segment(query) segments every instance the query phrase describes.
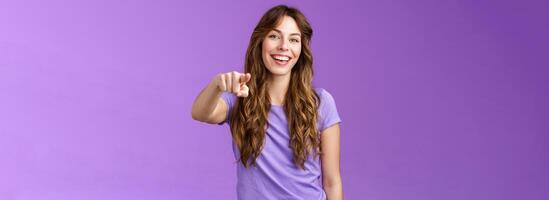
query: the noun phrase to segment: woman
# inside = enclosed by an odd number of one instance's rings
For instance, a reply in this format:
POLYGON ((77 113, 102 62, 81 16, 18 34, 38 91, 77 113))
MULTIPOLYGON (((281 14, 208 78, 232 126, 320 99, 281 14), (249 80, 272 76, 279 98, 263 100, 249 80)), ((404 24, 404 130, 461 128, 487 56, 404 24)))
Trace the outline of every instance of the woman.
POLYGON ((237 172, 237 191, 238 199, 326 199, 334 200, 343 198, 340 170, 339 117, 334 100, 326 90, 312 87, 313 69, 313 61, 310 46, 312 30, 306 18, 299 10, 283 5, 272 8, 265 13, 255 28, 246 55, 244 73, 234 72, 217 74, 209 84, 198 96, 193 104, 192 115, 193 119, 203 122, 214 124, 229 123, 233 141, 233 151, 238 161, 237 172))

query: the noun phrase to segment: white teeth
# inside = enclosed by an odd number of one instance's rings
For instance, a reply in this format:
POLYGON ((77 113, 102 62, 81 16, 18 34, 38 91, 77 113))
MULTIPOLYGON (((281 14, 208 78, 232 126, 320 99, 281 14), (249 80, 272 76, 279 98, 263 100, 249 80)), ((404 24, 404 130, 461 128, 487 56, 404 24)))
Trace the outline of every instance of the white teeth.
POLYGON ((275 56, 277 55, 274 56, 272 57, 278 60, 287 61, 289 60, 289 57, 283 56, 275 56))

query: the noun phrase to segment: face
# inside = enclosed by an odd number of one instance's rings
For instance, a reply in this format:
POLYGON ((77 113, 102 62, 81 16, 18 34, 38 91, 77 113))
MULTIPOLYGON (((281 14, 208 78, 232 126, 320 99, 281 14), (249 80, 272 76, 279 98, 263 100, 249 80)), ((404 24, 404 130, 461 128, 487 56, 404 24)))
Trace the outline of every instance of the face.
POLYGON ((263 41, 262 48, 262 57, 265 65, 272 75, 279 76, 290 75, 292 69, 299 58, 301 51, 301 36, 300 31, 294 19, 288 16, 285 16, 277 27, 269 32, 263 41))

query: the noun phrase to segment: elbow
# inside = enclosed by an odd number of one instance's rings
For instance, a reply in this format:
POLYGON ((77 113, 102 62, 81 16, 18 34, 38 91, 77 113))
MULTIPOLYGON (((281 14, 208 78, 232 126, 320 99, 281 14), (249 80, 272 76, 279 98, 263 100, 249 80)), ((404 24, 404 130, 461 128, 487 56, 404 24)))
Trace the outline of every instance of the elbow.
POLYGON ((203 117, 202 117, 193 109, 191 112, 191 116, 193 120, 200 121, 202 122, 203 121, 203 117))
POLYGON ((191 111, 191 116, 193 120, 201 122, 210 123, 210 124, 214 122, 211 122, 211 120, 208 116, 204 116, 204 114, 200 114, 200 112, 197 112, 193 111, 192 113, 191 111))
POLYGON ((327 199, 334 200, 340 200, 344 199, 343 196, 343 188, 341 178, 332 177, 327 180, 326 179, 323 183, 323 189, 325 190, 327 197, 327 199))
POLYGON ((341 177, 340 175, 333 175, 335 176, 325 177, 324 176, 323 185, 326 189, 327 188, 341 187, 342 186, 342 182, 341 177))

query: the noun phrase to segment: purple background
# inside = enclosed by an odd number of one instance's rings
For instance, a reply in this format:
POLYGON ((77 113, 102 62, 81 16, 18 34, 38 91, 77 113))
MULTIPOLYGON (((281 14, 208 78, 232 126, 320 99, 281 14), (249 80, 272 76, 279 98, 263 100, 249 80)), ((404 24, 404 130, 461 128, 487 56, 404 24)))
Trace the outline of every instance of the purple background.
MULTIPOLYGON (((151 1, 108 0, 70 1, 13 0, 0 2, 0 200, 23 199, 234 199, 236 179, 228 127, 203 124, 191 120, 190 111, 194 98, 216 73, 242 69, 244 55, 253 27, 268 8, 282 2, 268 1, 151 1)), ((302 9, 314 27, 313 46, 316 73, 315 84, 328 90, 335 97, 342 120, 342 172, 345 196, 349 199, 401 200, 523 199, 534 200, 549 199, 548 144, 549 122, 549 19, 547 3, 528 1, 399 1, 285 2, 302 9)))

